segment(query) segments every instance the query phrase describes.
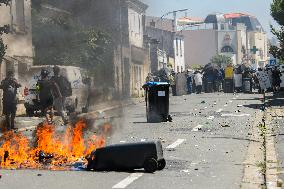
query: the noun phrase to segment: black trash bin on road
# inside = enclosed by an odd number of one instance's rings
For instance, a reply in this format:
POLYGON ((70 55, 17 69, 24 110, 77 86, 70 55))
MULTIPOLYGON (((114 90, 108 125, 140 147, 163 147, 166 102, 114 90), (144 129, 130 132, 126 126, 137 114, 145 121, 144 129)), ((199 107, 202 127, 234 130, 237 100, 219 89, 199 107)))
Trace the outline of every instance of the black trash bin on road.
POLYGON ((243 92, 246 93, 252 93, 252 78, 243 78, 243 92))
POLYGON ((150 82, 146 84, 143 87, 145 91, 146 110, 147 118, 147 122, 152 123, 154 123, 172 121, 171 117, 169 114, 169 88, 170 84, 165 82, 150 82))
POLYGON ((144 168, 145 171, 151 173, 164 169, 166 165, 166 162, 163 156, 163 151, 161 141, 148 141, 150 142, 145 142, 125 144, 120 144, 112 145, 97 149, 90 154, 87 158, 88 161, 87 170, 102 171, 132 171, 138 169, 144 168))
POLYGON ((205 93, 213 93, 214 91, 214 85, 213 81, 210 81, 206 80, 205 87, 205 93))
POLYGON ((234 93, 234 80, 232 79, 225 79, 224 82, 224 93, 234 93))

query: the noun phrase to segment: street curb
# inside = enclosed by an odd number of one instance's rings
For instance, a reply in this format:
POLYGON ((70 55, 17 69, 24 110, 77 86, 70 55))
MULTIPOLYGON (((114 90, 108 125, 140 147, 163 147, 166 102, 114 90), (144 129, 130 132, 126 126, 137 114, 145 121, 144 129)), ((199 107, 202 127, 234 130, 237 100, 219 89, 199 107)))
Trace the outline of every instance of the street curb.
POLYGON ((252 134, 250 138, 251 142, 249 144, 246 159, 243 163, 244 165, 244 174, 241 185, 240 189, 262 189, 265 184, 265 178, 263 173, 262 172, 261 168, 257 165, 264 161, 263 141, 263 137, 262 137, 258 127, 261 120, 263 116, 263 112, 258 112, 255 116, 255 118, 251 128, 250 131, 252 134))
POLYGON ((265 133, 266 141, 265 145, 266 149, 266 183, 267 189, 279 189, 282 187, 277 185, 283 182, 281 182, 278 176, 279 173, 278 172, 279 166, 276 153, 275 144, 275 138, 272 125, 271 126, 272 119, 272 115, 271 117, 272 110, 270 109, 268 109, 265 114, 266 126, 266 135, 265 133))

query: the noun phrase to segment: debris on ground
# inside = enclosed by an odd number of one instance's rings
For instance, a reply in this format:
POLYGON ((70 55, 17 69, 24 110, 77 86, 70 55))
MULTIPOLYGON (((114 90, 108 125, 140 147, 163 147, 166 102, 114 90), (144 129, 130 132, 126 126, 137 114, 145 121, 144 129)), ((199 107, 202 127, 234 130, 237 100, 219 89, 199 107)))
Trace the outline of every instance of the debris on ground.
POLYGON ((216 117, 213 116, 210 116, 206 119, 211 120, 212 120, 216 117))
POLYGON ((42 176, 42 174, 37 174, 37 176, 42 176))
POLYGON ((243 107, 243 105, 237 105, 237 107, 243 107))
POLYGON ((221 127, 231 127, 227 124, 221 124, 221 127))
POLYGON ((207 102, 203 101, 200 103, 204 104, 207 102))

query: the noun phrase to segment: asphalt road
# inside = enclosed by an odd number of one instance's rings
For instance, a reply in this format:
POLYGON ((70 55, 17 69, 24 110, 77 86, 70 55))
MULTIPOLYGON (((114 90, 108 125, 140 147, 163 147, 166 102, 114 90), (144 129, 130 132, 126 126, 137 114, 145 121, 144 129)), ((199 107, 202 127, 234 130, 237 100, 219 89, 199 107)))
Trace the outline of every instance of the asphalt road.
POLYGON ((74 189, 81 188, 85 189, 94 188, 125 188, 138 189, 161 188, 169 189, 202 188, 214 188, 218 189, 239 188, 242 180, 244 167, 243 163, 246 157, 247 149, 249 143, 250 129, 255 114, 260 108, 260 95, 254 94, 229 94, 217 93, 215 94, 207 94, 182 96, 178 97, 171 97, 170 102, 170 111, 173 117, 173 123, 164 123, 152 124, 146 123, 145 110, 145 103, 141 101, 133 105, 127 107, 123 110, 119 109, 101 117, 99 122, 103 122, 102 118, 110 116, 114 124, 113 135, 108 138, 108 144, 112 144, 137 141, 154 140, 161 139, 164 149, 164 154, 167 164, 164 170, 151 174, 147 174, 140 170, 134 173, 114 172, 103 172, 67 171, 17 170, 1 170, 0 188, 6 189, 51 189, 63 188, 74 189), (122 117, 116 115, 123 114, 122 117))

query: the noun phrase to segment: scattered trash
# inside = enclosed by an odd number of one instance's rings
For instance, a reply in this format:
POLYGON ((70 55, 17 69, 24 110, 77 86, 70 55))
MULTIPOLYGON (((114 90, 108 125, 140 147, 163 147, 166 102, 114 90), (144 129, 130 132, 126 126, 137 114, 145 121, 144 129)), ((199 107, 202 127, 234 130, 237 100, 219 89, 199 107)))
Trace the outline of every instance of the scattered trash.
POLYGON ((207 109, 209 107, 204 107, 204 109, 207 109))
POLYGON ((0 178, 1 180, 2 176, 0 173, 0 178))
POLYGON ((145 139, 141 139, 141 142, 145 142, 147 140, 145 139))
POLYGON ((42 174, 37 174, 37 176, 42 176, 42 174))
POLYGON ((198 168, 193 169, 196 170, 198 170, 198 168))
POLYGON ((214 103, 214 105, 217 105, 217 103, 214 103))
POLYGON ((181 170, 181 172, 187 173, 191 172, 188 170, 181 170))
POLYGON ((206 119, 211 120, 212 120, 216 117, 213 116, 210 116, 206 119))
POLYGON ((220 126, 222 127, 231 127, 227 124, 223 124, 223 125, 220 126))
POLYGON ((243 107, 243 105, 237 105, 237 107, 243 107))
POLYGON ((9 156, 9 152, 7 151, 5 151, 4 154, 4 162, 6 162, 6 160, 7 160, 9 156))
POLYGON ((203 101, 201 103, 203 104, 207 102, 203 101))
POLYGON ((39 162, 41 163, 45 163, 46 161, 51 159, 55 157, 51 154, 47 154, 42 151, 40 151, 39 154, 39 162))

